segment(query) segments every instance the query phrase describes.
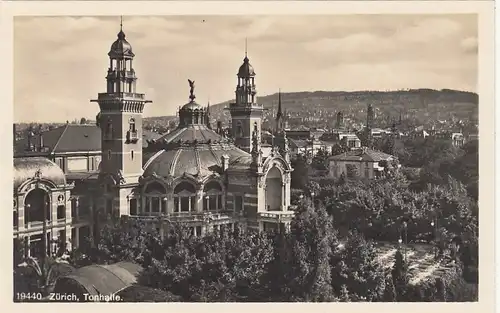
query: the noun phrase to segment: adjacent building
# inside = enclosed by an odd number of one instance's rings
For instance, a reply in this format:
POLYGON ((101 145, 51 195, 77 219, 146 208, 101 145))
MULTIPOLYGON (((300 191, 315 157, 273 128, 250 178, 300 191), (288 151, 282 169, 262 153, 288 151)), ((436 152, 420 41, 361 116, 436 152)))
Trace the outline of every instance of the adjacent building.
POLYGON ((384 171, 392 162, 397 160, 394 156, 378 151, 362 147, 364 148, 349 151, 341 154, 329 157, 329 171, 331 177, 337 179, 344 175, 347 178, 352 178, 357 177, 369 179, 377 178, 383 175, 384 171))

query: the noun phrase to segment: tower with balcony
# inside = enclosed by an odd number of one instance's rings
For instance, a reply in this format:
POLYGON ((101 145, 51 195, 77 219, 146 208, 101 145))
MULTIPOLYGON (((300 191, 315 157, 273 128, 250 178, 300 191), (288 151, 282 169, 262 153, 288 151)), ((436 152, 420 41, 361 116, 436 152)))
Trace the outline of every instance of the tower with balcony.
POLYGON ((261 138, 260 134, 261 130, 261 125, 263 113, 263 106, 257 103, 257 94, 255 82, 255 72, 246 53, 242 64, 239 69, 237 76, 237 85, 235 93, 235 102, 230 104, 229 108, 232 120, 232 136, 237 147, 251 154, 253 137, 257 136, 261 138), (257 133, 253 132, 256 127, 257 133))
POLYGON ((152 101, 146 100, 145 95, 136 91, 137 76, 133 67, 134 54, 131 45, 127 40, 121 23, 117 38, 113 43, 108 54, 110 62, 106 78, 107 85, 106 92, 98 94, 98 98, 91 101, 99 104, 100 111, 97 118, 97 123, 101 130, 102 159, 100 168, 101 184, 104 195, 103 199, 104 213, 108 215, 128 215, 131 207, 138 202, 130 200, 131 190, 138 184, 138 180, 142 173, 142 116, 145 105, 152 101))

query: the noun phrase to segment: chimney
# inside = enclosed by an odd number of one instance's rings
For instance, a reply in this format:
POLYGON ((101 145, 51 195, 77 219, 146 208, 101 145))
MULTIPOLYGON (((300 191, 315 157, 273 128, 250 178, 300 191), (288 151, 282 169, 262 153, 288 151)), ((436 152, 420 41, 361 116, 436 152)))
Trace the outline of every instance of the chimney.
POLYGON ((223 154, 221 158, 222 160, 222 169, 224 172, 228 169, 229 163, 229 156, 225 154, 224 155, 223 154))

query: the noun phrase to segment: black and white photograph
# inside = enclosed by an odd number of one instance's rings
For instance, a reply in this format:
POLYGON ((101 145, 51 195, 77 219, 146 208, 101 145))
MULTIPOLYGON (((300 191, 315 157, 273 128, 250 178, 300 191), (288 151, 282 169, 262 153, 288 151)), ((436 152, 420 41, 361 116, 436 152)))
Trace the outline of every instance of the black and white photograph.
MULTIPOLYGON (((493 100, 480 95, 480 15, 476 13, 455 13, 305 14, 219 14, 145 15, 123 14, 118 6, 114 15, 25 15, 12 17, 13 76, 13 295, 12 302, 146 302, 237 303, 330 302, 479 302, 480 278, 494 275, 479 269, 479 202, 492 219, 493 195, 479 179, 480 111, 493 112, 493 100)), ((493 250, 493 246, 481 246, 483 250, 493 250)))

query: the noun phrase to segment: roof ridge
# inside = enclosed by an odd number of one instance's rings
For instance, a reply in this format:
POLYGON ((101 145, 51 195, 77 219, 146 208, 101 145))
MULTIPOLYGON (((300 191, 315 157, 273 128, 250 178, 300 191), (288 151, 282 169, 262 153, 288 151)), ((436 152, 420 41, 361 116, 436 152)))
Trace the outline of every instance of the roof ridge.
POLYGON ((170 175, 174 177, 176 165, 180 155, 183 150, 181 149, 183 148, 179 148, 176 152, 170 165, 169 172, 170 175))
POLYGON ((53 148, 51 152, 50 153, 50 154, 54 153, 61 140, 68 128, 69 124, 66 124, 64 129, 56 143, 53 148))

